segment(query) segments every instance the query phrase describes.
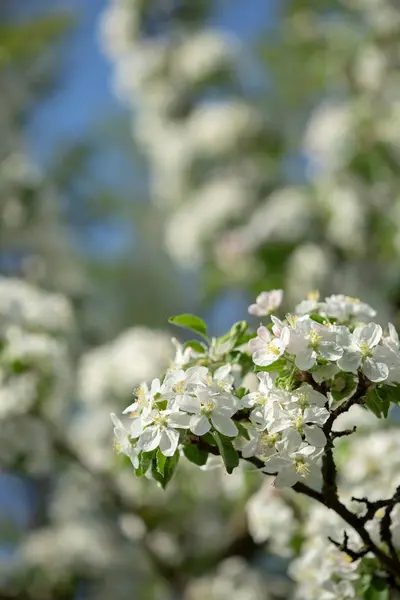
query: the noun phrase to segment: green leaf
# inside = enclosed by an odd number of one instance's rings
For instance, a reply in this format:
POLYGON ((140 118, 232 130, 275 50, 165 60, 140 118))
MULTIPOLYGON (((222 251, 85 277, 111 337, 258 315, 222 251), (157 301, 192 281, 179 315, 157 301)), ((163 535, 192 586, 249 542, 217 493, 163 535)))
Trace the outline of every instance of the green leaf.
POLYGON ((248 440, 250 440, 250 436, 247 429, 243 424, 238 421, 235 422, 235 423, 239 432, 239 435, 243 437, 248 440))
POLYGON ((208 432, 209 433, 204 434, 201 438, 204 442, 212 446, 216 446, 217 445, 215 440, 212 434, 208 432))
POLYGON ((377 577, 373 577, 371 582, 371 586, 365 591, 363 596, 364 600, 389 600, 389 589, 384 579, 377 577))
POLYGON ((376 394, 380 401, 382 414, 384 418, 387 418, 390 407, 390 400, 384 389, 382 389, 376 388, 376 394))
POLYGON ((136 475, 139 477, 143 477, 148 470, 152 462, 153 457, 154 455, 154 451, 150 451, 152 452, 143 452, 140 454, 139 461, 139 466, 136 470, 136 475))
POLYGON ((273 363, 269 365, 264 367, 260 366, 256 366, 254 370, 258 372, 258 371, 271 372, 277 372, 279 373, 283 371, 287 366, 287 361, 284 359, 278 359, 273 363))
POLYGON ((327 320, 327 319, 318 314, 314 313, 310 315, 310 319, 321 324, 326 324, 327 320))
POLYGON ((366 395, 366 405, 369 410, 379 418, 383 415, 382 405, 382 401, 377 393, 376 388, 370 388, 366 395))
MULTIPOLYGON (((232 344, 233 346, 238 345, 239 341, 242 339, 245 334, 246 330, 247 332, 248 325, 246 321, 241 321, 237 322, 232 326, 229 335, 230 340, 231 338, 232 344)), ((240 342, 243 343, 245 342, 240 342)))
POLYGON ((185 343, 183 347, 184 349, 191 348, 196 352, 199 353, 203 354, 207 350, 206 349, 202 343, 197 340, 190 340, 185 343))
POLYGON ((227 471, 230 475, 239 464, 239 456, 230 439, 217 432, 213 432, 213 436, 217 444, 220 454, 223 459, 227 471))
POLYGON ((167 409, 168 401, 166 400, 159 400, 155 402, 159 410, 163 410, 167 409))
POLYGON ((379 385, 376 389, 377 396, 380 398, 382 405, 382 412, 384 417, 387 418, 391 403, 398 405, 400 404, 400 386, 398 385, 393 386, 385 385, 379 385))
POLYGON ((332 396, 333 400, 337 402, 349 399, 353 395, 357 388, 358 381, 358 377, 352 373, 341 372, 336 374, 332 382, 330 392, 332 396))
POLYGON ((207 329, 206 325, 202 319, 194 315, 190 314, 182 314, 169 318, 168 322, 172 324, 195 332, 207 339, 207 329))
MULTIPOLYGON (((178 464, 179 460, 179 453, 178 449, 172 457, 165 457, 165 461, 163 467, 163 473, 160 473, 158 466, 159 452, 157 452, 157 456, 153 457, 152 464, 152 475, 155 480, 165 489, 172 478, 178 464)), ((159 460, 162 461, 162 459, 159 460)))
POLYGON ((195 445, 188 445, 183 447, 183 451, 187 459, 191 462, 199 466, 204 465, 207 461, 208 457, 208 453, 200 449, 195 445))
POLYGON ((160 449, 158 449, 156 455, 156 461, 157 471, 161 474, 159 475, 164 475, 164 470, 167 459, 167 457, 162 453, 160 449))

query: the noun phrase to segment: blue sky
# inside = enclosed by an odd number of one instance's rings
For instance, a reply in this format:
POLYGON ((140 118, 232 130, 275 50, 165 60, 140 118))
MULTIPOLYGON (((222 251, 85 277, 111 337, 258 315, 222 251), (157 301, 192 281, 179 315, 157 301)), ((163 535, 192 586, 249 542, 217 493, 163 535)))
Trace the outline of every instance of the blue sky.
MULTIPOLYGON (((111 89, 112 67, 102 53, 98 40, 98 26, 99 18, 107 0, 41 0, 40 10, 54 9, 71 11, 77 17, 77 25, 69 37, 63 59, 64 63, 64 72, 61 84, 57 91, 39 107, 32 121, 29 132, 32 151, 41 161, 51 157, 54 147, 62 141, 79 139, 91 126, 100 124, 102 120, 123 112, 123 108, 114 97, 111 89)), ((249 41, 260 28, 268 22, 276 0, 217 0, 215 7, 212 23, 237 34, 242 39, 249 41)), ((38 12, 37 5, 32 1, 31 8, 32 12, 38 12)))

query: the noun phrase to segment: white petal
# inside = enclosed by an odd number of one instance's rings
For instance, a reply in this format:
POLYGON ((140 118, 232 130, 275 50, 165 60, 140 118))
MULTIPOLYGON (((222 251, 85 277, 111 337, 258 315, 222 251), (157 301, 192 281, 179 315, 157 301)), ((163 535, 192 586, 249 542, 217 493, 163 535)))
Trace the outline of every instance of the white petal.
POLYGON ((329 412, 324 407, 310 406, 305 410, 304 417, 305 422, 313 423, 321 425, 325 423, 329 416, 329 412))
POLYGON ((135 438, 139 437, 142 433, 145 425, 142 418, 141 417, 137 417, 137 418, 132 419, 130 426, 130 433, 133 438, 135 438))
POLYGON ((247 458, 255 455, 257 448, 257 440, 258 439, 254 438, 248 442, 242 449, 242 457, 247 458))
POLYGON ((227 364, 220 367, 215 371, 214 375, 214 379, 219 380, 225 381, 229 376, 231 372, 231 365, 227 364))
POLYGON ((268 314, 268 310, 264 309, 266 308, 261 307, 257 304, 253 304, 248 307, 248 313, 251 315, 259 317, 265 316, 268 314))
POLYGON ((221 433, 229 437, 235 437, 238 432, 237 428, 234 422, 230 418, 223 415, 215 411, 211 416, 211 420, 214 427, 221 433))
POLYGON ((303 391, 307 393, 307 399, 309 403, 320 407, 324 407, 327 401, 327 397, 321 393, 315 390, 308 384, 300 387, 297 391, 302 393, 303 391))
POLYGON ((337 362, 337 364, 342 371, 356 373, 360 365, 361 360, 359 352, 345 351, 342 357, 337 362))
POLYGON ((389 334, 391 339, 396 347, 399 347, 399 337, 397 332, 393 324, 391 323, 388 324, 389 334))
POLYGON ((201 405, 199 398, 192 396, 188 394, 180 395, 177 400, 177 404, 179 408, 190 413, 198 414, 200 413, 201 405))
POLYGON ((278 443, 277 448, 279 444, 279 450, 284 449, 286 453, 290 454, 297 451, 300 447, 302 443, 302 438, 299 432, 291 428, 285 432, 282 440, 278 443))
POLYGON ((138 454, 136 452, 128 454, 132 464, 135 469, 139 467, 139 463, 138 454))
POLYGON ((210 423, 205 415, 192 415, 190 423, 190 429, 195 435, 199 436, 203 435, 209 431, 211 427, 210 423))
POLYGON ((335 361, 341 358, 343 354, 343 349, 338 346, 337 344, 329 342, 322 342, 319 346, 319 352, 321 356, 327 360, 331 361, 335 361))
POLYGON ((189 428, 191 420, 191 415, 184 413, 178 412, 174 412, 169 415, 168 420, 168 425, 172 427, 180 428, 185 429, 189 428))
POLYGON ((264 342, 268 343, 271 341, 272 337, 272 335, 268 329, 264 326, 257 328, 257 336, 264 342))
POLYGON ((272 364, 280 357, 280 355, 276 355, 269 352, 265 349, 261 350, 259 350, 253 353, 253 354, 252 358, 254 363, 259 366, 268 366, 272 364))
POLYGON ((178 445, 179 437, 179 433, 173 429, 167 428, 162 431, 159 447, 162 453, 167 457, 172 456, 175 452, 178 445))
POLYGON ((138 409, 138 402, 135 401, 135 402, 130 405, 126 408, 124 410, 122 414, 128 414, 134 412, 138 409))
POLYGON ((311 348, 307 348, 302 351, 296 355, 295 363, 298 368, 303 371, 310 369, 315 363, 316 359, 316 352, 311 348))
POLYGON ((139 439, 138 446, 141 450, 148 451, 153 450, 158 447, 161 437, 161 433, 159 428, 151 426, 145 429, 141 435, 139 439))
POLYGON ((150 391, 151 396, 155 396, 156 394, 160 392, 160 380, 157 378, 152 381, 150 391))
POLYGON ((296 471, 294 466, 290 465, 278 473, 278 474, 274 482, 274 486, 278 488, 287 487, 292 487, 300 478, 296 471))
POLYGON ((289 463, 287 459, 285 459, 277 453, 277 454, 273 455, 266 460, 265 465, 266 471, 273 473, 279 472, 283 469, 285 469, 288 467, 289 463))
POLYGON ((114 426, 119 428, 124 429, 123 425, 121 421, 117 416, 115 413, 111 413, 110 416, 114 426))
POLYGON ((319 447, 324 447, 326 444, 326 437, 324 433, 320 427, 316 426, 311 426, 305 425, 304 430, 305 436, 307 440, 312 446, 319 447))
POLYGON ((378 382, 386 380, 389 374, 389 370, 388 366, 384 363, 378 362, 373 358, 368 358, 363 362, 362 370, 365 375, 369 380, 374 382, 378 382))
POLYGON ((365 343, 371 348, 378 344, 382 336, 382 329, 380 325, 371 322, 369 324, 362 326, 356 328, 353 333, 353 338, 358 344, 365 343))

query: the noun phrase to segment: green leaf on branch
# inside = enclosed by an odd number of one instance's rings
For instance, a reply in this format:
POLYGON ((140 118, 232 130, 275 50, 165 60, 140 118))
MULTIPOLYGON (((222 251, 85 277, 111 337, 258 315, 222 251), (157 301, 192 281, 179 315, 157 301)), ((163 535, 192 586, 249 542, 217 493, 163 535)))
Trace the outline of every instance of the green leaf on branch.
POLYGON ((212 434, 208 432, 209 433, 204 434, 201 438, 204 442, 212 446, 216 446, 217 445, 215 440, 212 434))
POLYGON ((190 314, 182 314, 169 318, 168 322, 172 324, 195 332, 207 339, 207 329, 206 325, 202 319, 194 315, 190 314))
POLYGON ((235 423, 241 437, 244 437, 246 440, 250 440, 250 436, 247 429, 243 424, 238 421, 235 422, 235 423))
POLYGON ((377 388, 370 388, 366 395, 366 407, 374 414, 379 418, 383 416, 387 416, 387 414, 390 403, 388 403, 387 399, 382 399, 379 392, 378 392, 377 388))
POLYGON ((158 449, 156 455, 156 461, 157 471, 158 471, 160 475, 164 475, 164 470, 167 459, 167 457, 162 453, 160 449, 158 449))
POLYGON ((208 453, 200 449, 195 445, 187 445, 189 446, 184 446, 183 450, 184 454, 189 461, 199 466, 203 466, 207 461, 208 457, 208 453))
POLYGON ((286 369, 287 365, 287 361, 284 359, 279 359, 267 366, 256 366, 254 370, 257 372, 261 371, 266 372, 275 372, 280 373, 284 371, 286 369))
POLYGON ((327 319, 318 314, 314 313, 310 315, 310 319, 311 319, 314 321, 319 323, 320 324, 325 324, 327 323, 327 319))
POLYGON ((239 464, 239 456, 230 439, 217 432, 213 432, 213 436, 215 440, 219 450, 221 456, 224 462, 227 471, 230 475, 239 464))
POLYGON ((382 411, 385 418, 387 417, 389 412, 391 403, 398 405, 400 404, 400 385, 377 385, 376 392, 380 399, 382 403, 382 411))
POLYGON ((335 402, 340 402, 348 399, 352 397, 355 392, 357 388, 358 382, 358 377, 354 374, 345 372, 341 372, 335 375, 332 381, 330 393, 332 397, 335 402))
POLYGON ((190 348, 194 350, 194 351, 203 355, 206 350, 205 346, 200 342, 197 340, 190 340, 185 343, 183 347, 185 349, 190 348))
POLYGON ((165 461, 161 458, 161 453, 159 449, 156 455, 152 461, 152 475, 155 480, 165 489, 172 478, 178 464, 179 458, 179 453, 178 449, 172 457, 164 457, 165 461), (162 468, 162 474, 160 471, 162 468))
POLYGON ((371 581, 370 585, 366 591, 365 591, 363 596, 364 600, 389 600, 389 590, 387 582, 382 578, 374 576, 371 581))
POLYGON ((154 451, 150 451, 152 452, 143 452, 140 454, 139 461, 139 466, 136 470, 136 474, 139 478, 140 477, 144 476, 147 471, 152 463, 152 460, 154 455, 154 451))

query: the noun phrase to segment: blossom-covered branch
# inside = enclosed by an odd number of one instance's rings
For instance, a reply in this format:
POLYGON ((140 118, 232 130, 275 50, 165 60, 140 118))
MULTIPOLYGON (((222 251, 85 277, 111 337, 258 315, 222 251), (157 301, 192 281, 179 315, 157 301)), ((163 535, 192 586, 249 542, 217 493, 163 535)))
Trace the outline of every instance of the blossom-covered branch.
POLYGON ((164 487, 169 483, 182 455, 204 469, 210 455, 220 456, 230 474, 243 458, 265 474, 273 476, 275 489, 290 488, 315 500, 337 513, 353 532, 344 531, 344 542, 333 543, 355 563, 361 575, 366 561, 375 560, 376 572, 383 571, 394 587, 399 586, 398 578, 400 563, 391 535, 391 509, 398 503, 396 494, 389 502, 367 505, 367 519, 340 499, 339 475, 334 454, 334 443, 337 438, 353 435, 355 427, 339 432, 333 430, 337 420, 359 404, 379 417, 387 417, 391 404, 398 402, 397 388, 400 381, 400 353, 397 333, 390 323, 385 333, 380 325, 370 320, 375 317, 375 311, 364 302, 341 295, 331 296, 320 302, 315 299, 304 301, 282 319, 274 314, 282 299, 282 292, 261 293, 249 310, 253 315, 271 317, 252 334, 246 321, 236 323, 225 336, 210 339, 204 321, 192 315, 181 315, 170 320, 173 324, 190 329, 201 336, 202 341, 192 341, 179 348, 175 363, 161 380, 155 378, 149 387, 144 382, 135 393, 134 402, 123 411, 130 418, 123 421, 113 413, 117 449, 129 457, 137 475, 153 478, 164 487), (371 509, 387 507, 381 518, 381 543, 375 542, 366 523, 376 515, 371 509), (349 544, 355 534, 362 544, 349 544))

